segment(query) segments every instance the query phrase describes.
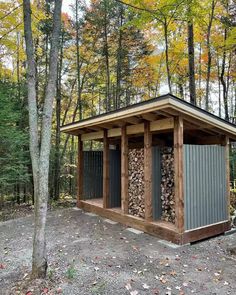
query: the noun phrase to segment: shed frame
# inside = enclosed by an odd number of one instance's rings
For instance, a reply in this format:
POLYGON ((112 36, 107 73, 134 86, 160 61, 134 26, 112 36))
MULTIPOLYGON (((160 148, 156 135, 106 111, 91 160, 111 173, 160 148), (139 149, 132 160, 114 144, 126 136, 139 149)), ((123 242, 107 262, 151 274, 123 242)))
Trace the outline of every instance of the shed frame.
POLYGON ((229 144, 236 139, 236 126, 218 117, 172 95, 168 94, 156 98, 104 114, 62 126, 61 131, 78 137, 78 164, 77 168, 78 180, 77 206, 83 209, 151 234, 178 244, 184 244, 220 234, 230 229, 230 215, 229 211, 230 197, 229 144), (227 218, 218 222, 189 230, 185 229, 185 221, 184 204, 185 200, 184 171, 184 144, 205 145, 218 145, 224 147, 225 153, 224 159, 226 175, 226 182, 221 185, 225 186, 226 195, 221 195, 227 207, 227 218), (161 146, 168 143, 174 148, 175 212, 175 224, 159 220, 153 220, 153 197, 152 146, 157 145, 161 146), (83 141, 94 140, 103 142, 103 194, 100 199, 93 199, 87 200, 83 194, 83 141), (144 146, 144 190, 145 218, 140 218, 128 214, 128 147, 144 146), (121 208, 111 208, 110 198, 112 190, 109 179, 109 150, 111 146, 120 148, 121 154, 121 208))

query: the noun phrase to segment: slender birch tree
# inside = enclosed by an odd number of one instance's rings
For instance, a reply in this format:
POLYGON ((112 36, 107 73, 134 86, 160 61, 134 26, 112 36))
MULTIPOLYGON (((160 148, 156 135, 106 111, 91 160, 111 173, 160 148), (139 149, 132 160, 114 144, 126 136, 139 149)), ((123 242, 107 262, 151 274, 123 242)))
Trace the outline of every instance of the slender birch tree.
POLYGON ((24 28, 26 50, 27 62, 27 81, 28 99, 29 121, 30 143, 30 149, 32 165, 34 186, 35 212, 34 223, 35 223, 33 244, 32 265, 32 278, 42 278, 46 276, 47 264, 45 229, 47 212, 48 192, 49 159, 51 144, 51 131, 52 123, 53 103, 56 92, 56 85, 58 61, 59 44, 61 25, 61 12, 62 0, 54 0, 53 27, 51 38, 49 64, 49 70, 46 84, 46 88, 43 106, 42 123, 39 123, 37 104, 36 77, 36 65, 34 55, 35 51, 33 39, 31 13, 31 5, 30 0, 23 0, 24 28))

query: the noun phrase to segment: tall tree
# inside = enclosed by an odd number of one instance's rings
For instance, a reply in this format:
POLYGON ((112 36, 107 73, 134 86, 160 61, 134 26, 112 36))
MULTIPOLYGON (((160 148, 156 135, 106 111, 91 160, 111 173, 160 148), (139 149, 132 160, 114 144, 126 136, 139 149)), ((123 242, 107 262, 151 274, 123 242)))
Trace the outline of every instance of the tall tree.
POLYGON ((45 229, 47 212, 48 192, 49 159, 51 144, 51 130, 52 122, 53 102, 56 90, 56 86, 58 59, 60 33, 61 27, 61 12, 62 0, 58 0, 54 1, 53 25, 50 49, 49 66, 48 79, 46 83, 46 88, 43 106, 42 125, 39 125, 37 104, 36 97, 36 76, 34 52, 34 46, 32 29, 31 10, 31 4, 30 0, 23 0, 24 26, 27 62, 27 81, 28 97, 29 119, 30 145, 30 150, 32 165, 34 185, 35 213, 34 221, 35 221, 33 245, 32 266, 32 277, 45 277, 47 269, 46 242, 45 235, 45 229))
POLYGON ((191 9, 191 3, 188 3, 188 18, 187 22, 188 40, 188 52, 189 72, 189 85, 190 101, 192 104, 196 104, 196 94, 195 75, 195 62, 194 43, 194 34, 193 19, 191 9))

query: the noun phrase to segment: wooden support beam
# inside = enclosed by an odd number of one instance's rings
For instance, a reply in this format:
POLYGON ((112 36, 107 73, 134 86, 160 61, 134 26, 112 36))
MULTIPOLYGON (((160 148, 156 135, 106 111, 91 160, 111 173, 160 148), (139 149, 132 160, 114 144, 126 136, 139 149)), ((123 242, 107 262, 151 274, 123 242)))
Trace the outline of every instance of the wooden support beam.
MULTIPOLYGON (((150 122, 150 131, 152 132, 157 131, 168 130, 173 129, 174 125, 174 122, 173 118, 168 118, 164 119, 160 119, 155 121, 150 122)), ((126 131, 127 135, 139 134, 143 134, 144 132, 144 123, 134 125, 130 125, 126 127, 126 131)), ((81 137, 83 141, 88 140, 102 139, 103 137, 103 131, 98 131, 96 132, 92 132, 85 134, 84 133, 81 137)), ((116 137, 121 136, 121 128, 113 128, 108 130, 108 137, 116 137)))
POLYGON ((138 124, 142 122, 142 120, 134 116, 133 117, 129 117, 122 120, 124 122, 132 124, 138 124))
POLYGON ((151 221, 153 216, 152 211, 152 135, 150 131, 150 122, 146 121, 144 124, 144 194, 145 214, 145 218, 147 221, 151 221))
POLYGON ((229 141, 229 137, 227 136, 225 136, 223 142, 224 147, 225 145, 225 156, 226 174, 226 194, 227 206, 227 210, 228 220, 230 220, 230 167, 229 152, 230 148, 229 145, 230 145, 229 141))
POLYGON ((128 214, 128 141, 126 125, 121 128, 121 201, 122 211, 124 214, 128 214))
POLYGON ((83 150, 83 142, 81 139, 81 135, 78 135, 78 156, 77 173, 77 187, 78 185, 77 192, 77 206, 79 206, 79 203, 82 199, 83 201, 83 173, 84 167, 83 150))
POLYGON ((104 130, 103 147, 103 208, 109 208, 109 169, 109 140, 107 134, 107 130, 104 130))
POLYGON ((156 114, 152 113, 146 113, 148 114, 144 114, 143 113, 142 118, 149 121, 156 121, 158 117, 156 114))
POLYGON ((179 233, 183 233, 184 231, 184 198, 183 177, 183 118, 178 116, 174 118, 174 174, 175 196, 175 224, 177 229, 179 233))

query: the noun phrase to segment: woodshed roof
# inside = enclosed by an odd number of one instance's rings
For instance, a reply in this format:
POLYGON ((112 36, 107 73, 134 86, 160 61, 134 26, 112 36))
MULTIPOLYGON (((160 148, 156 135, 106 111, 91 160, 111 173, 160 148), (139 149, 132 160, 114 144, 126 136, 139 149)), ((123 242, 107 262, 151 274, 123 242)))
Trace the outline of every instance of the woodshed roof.
POLYGON ((60 129, 63 132, 74 135, 91 133, 92 135, 86 139, 102 138, 103 137, 98 135, 105 129, 112 131, 112 136, 120 136, 120 129, 124 124, 128 126, 128 134, 134 134, 135 131, 140 132, 143 128, 143 123, 145 119, 151 122, 151 131, 159 131, 168 129, 169 126, 171 130, 172 128, 174 116, 182 116, 186 125, 199 130, 210 130, 209 134, 227 134, 232 139, 236 139, 236 125, 225 120, 183 100, 171 94, 167 94, 152 99, 135 104, 116 110, 62 126, 60 129))

